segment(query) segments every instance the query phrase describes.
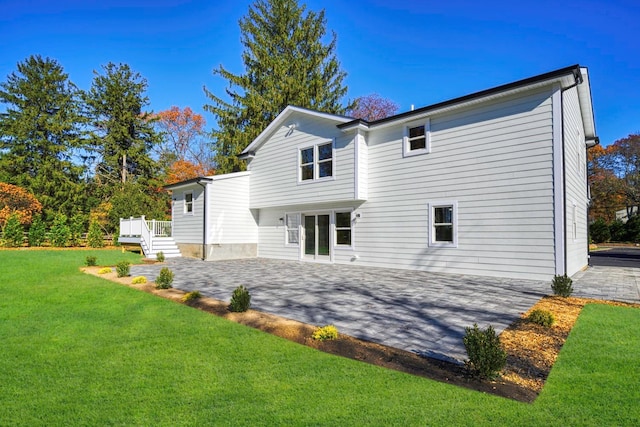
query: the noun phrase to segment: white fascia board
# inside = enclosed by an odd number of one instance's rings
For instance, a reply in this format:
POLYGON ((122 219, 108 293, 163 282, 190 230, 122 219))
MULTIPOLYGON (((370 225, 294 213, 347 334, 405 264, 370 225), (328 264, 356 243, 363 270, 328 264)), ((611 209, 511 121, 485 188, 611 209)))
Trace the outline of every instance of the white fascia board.
MULTIPOLYGON (((472 106, 505 97, 539 88, 552 86, 554 84, 559 84, 562 89, 576 83, 573 74, 568 74, 565 76, 559 77, 530 84, 525 85, 505 91, 492 94, 453 104, 438 108, 418 112, 414 115, 406 115, 395 120, 386 121, 377 125, 371 124, 365 129, 369 130, 376 130, 427 118, 434 115, 448 112, 472 106)), ((351 130, 354 128, 350 127, 342 130, 351 130)))
POLYGON ((258 149, 271 135, 274 131, 278 129, 291 114, 296 113, 325 119, 334 121, 338 123, 344 123, 354 120, 348 117, 321 112, 289 105, 240 153, 240 155, 247 154, 258 149))
POLYGON ((583 82, 577 86, 579 103, 586 139, 592 139, 596 137, 595 123, 593 107, 590 86, 590 82, 587 68, 585 67, 580 68, 583 82))

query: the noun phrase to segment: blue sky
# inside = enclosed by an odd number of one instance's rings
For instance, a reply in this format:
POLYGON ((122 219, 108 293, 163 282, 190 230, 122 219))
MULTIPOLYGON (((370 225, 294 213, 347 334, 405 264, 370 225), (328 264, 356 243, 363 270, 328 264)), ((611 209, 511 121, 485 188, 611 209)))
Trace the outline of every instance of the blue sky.
MULTIPOLYGON (((486 1, 310 0, 305 3, 312 10, 326 9, 327 27, 338 35, 337 55, 346 73, 350 99, 375 92, 398 103, 401 112, 442 101, 578 63, 589 68, 597 131, 604 146, 640 129, 640 0, 486 1)), ((20 62, 33 53, 56 59, 80 88, 89 89, 94 71, 109 62, 126 63, 148 80, 150 108, 157 112, 175 105, 200 111, 208 101, 202 90, 203 85, 217 95, 224 95, 225 81, 210 72, 220 64, 235 73, 242 73, 239 20, 248 10, 251 0, 56 0, 0 0, 0 80, 4 81, 20 62)), ((216 124, 212 115, 204 113, 209 128, 216 124)))

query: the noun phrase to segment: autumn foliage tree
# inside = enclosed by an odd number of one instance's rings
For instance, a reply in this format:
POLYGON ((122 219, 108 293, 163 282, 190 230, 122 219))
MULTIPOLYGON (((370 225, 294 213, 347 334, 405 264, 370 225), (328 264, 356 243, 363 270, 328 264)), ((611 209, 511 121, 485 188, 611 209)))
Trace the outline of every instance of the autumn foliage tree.
POLYGON ((160 149, 160 158, 162 162, 167 164, 167 174, 166 183, 169 184, 201 176, 211 175, 215 173, 213 151, 208 141, 204 138, 205 134, 204 128, 206 124, 204 116, 193 112, 188 106, 181 110, 179 107, 173 106, 168 110, 157 113, 154 117, 156 126, 164 139, 160 149))
POLYGON ((396 114, 399 108, 398 104, 389 99, 384 98, 377 94, 373 93, 368 95, 357 98, 354 102, 354 106, 346 114, 352 117, 365 120, 370 122, 388 117, 396 114))
POLYGON ((590 221, 601 219, 608 223, 612 222, 615 218, 615 212, 625 206, 625 200, 623 190, 623 182, 614 172, 611 159, 614 150, 612 145, 605 147, 597 145, 587 150, 588 166, 588 179, 591 191, 590 221))
POLYGON ((33 217, 42 211, 42 205, 31 193, 20 187, 11 184, 0 182, 0 228, 2 228, 7 220, 12 214, 16 214, 19 220, 22 225, 29 225, 32 221, 33 217))

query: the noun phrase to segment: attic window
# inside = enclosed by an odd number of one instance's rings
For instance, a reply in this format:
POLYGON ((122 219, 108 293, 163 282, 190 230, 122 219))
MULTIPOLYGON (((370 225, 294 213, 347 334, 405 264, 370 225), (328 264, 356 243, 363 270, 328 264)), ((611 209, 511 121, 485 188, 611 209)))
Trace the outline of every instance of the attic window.
POLYGON ((405 157, 410 156, 429 153, 430 151, 430 119, 427 118, 425 122, 405 126, 403 140, 403 152, 405 157))
POLYGON ((331 178, 333 175, 333 142, 329 142, 300 149, 299 162, 299 181, 310 181, 331 178))

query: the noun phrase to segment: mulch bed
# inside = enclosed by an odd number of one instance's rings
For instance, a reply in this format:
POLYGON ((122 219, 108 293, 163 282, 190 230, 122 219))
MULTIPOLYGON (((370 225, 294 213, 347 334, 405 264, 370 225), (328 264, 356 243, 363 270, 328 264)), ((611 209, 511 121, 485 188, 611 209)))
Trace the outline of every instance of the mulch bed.
MULTIPOLYGON (((329 353, 403 372, 524 402, 533 402, 541 390, 562 346, 582 309, 586 303, 602 303, 638 307, 640 304, 613 303, 581 298, 544 297, 500 335, 500 340, 507 353, 507 364, 499 379, 494 381, 482 381, 470 377, 463 366, 422 356, 406 351, 340 334, 337 340, 319 341, 311 338, 316 326, 253 310, 242 313, 235 313, 228 310, 228 303, 208 297, 203 297, 184 304, 250 327, 329 353), (548 328, 527 322, 525 318, 533 309, 542 309, 552 312, 556 320, 553 326, 548 328)), ((99 267, 84 267, 82 271, 181 303, 181 299, 186 292, 176 289, 157 290, 153 283, 131 285, 132 277, 117 278, 115 272, 98 275, 99 267)))

